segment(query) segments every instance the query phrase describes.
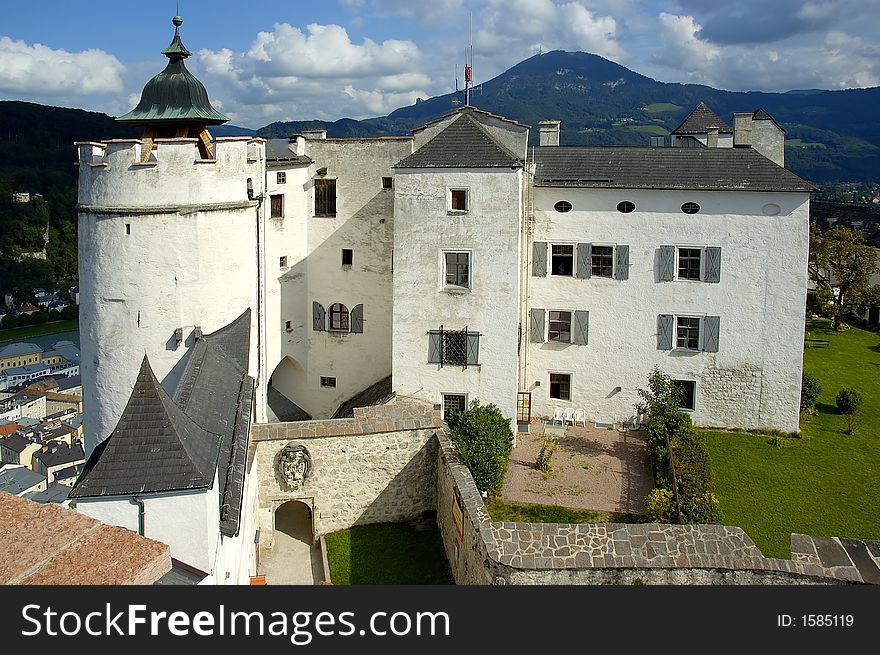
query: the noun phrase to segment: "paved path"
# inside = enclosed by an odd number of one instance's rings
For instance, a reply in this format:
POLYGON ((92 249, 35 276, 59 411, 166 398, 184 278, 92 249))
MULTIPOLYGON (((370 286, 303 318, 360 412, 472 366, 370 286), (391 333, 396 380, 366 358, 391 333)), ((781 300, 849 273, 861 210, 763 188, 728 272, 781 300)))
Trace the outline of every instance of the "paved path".
POLYGON ((260 568, 261 575, 265 575, 267 585, 313 585, 323 581, 320 552, 317 544, 313 544, 310 532, 310 521, 305 514, 305 505, 299 505, 290 509, 283 507, 276 512, 276 524, 274 547, 261 553, 260 568))

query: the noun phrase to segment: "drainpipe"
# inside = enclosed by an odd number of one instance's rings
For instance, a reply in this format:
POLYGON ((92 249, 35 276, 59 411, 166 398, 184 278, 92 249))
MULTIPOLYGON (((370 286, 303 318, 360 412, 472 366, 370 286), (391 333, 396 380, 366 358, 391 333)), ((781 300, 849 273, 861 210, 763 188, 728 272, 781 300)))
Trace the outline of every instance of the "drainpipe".
POLYGON ((130 499, 132 503, 138 505, 138 534, 141 536, 145 536, 145 506, 143 500, 138 496, 134 496, 130 499))

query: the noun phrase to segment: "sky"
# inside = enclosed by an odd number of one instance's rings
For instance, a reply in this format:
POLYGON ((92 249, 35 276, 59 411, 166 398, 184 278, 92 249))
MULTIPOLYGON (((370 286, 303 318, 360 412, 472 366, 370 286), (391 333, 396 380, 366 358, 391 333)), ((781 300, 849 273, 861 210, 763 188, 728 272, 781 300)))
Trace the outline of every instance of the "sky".
MULTIPOLYGON (((380 116, 424 98, 454 91, 456 66, 460 69, 473 33, 475 83, 486 81, 540 51, 560 50, 593 52, 659 81, 699 83, 730 90, 782 91, 812 88, 829 89, 880 86, 880 0, 666 0, 333 0, 180 0, 182 41, 193 54, 186 65, 206 86, 213 104, 239 126, 257 128, 278 120, 329 120, 380 116)), ((144 84, 168 61, 160 53, 172 39, 177 0, 42 0, 35 2, 0 0, 0 100, 21 100, 123 115, 137 104, 144 84)))

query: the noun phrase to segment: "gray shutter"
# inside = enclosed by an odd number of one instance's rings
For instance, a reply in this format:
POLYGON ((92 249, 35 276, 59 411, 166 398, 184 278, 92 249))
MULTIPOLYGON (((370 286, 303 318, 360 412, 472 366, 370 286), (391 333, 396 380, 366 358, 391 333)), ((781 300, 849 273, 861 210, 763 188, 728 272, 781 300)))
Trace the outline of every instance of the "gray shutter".
POLYGON ((428 363, 441 363, 441 338, 442 334, 440 330, 428 331, 429 340, 428 349, 428 363))
POLYGON ((658 315, 657 350, 673 350, 673 329, 674 319, 673 315, 658 315))
POLYGON ((706 247, 705 253, 704 282, 715 283, 720 282, 721 264, 721 247, 706 247))
POLYGON ((707 352, 718 352, 719 343, 720 317, 716 316, 705 316, 702 321, 703 337, 703 350, 707 352))
POLYGON ((670 281, 674 280, 675 274, 675 246, 660 246, 659 251, 659 277, 660 281, 670 281))
POLYGON ((326 314, 325 310, 321 304, 313 301, 313 330, 318 331, 325 331, 326 319, 326 314))
POLYGON ((577 243, 577 261, 576 278, 587 279, 591 277, 591 244, 587 243, 577 243))
POLYGON ((530 313, 531 319, 530 323, 531 327, 530 332, 530 341, 533 343, 543 343, 545 334, 545 320, 544 322, 545 313, 545 309, 531 309, 530 313))
POLYGON ((477 365, 479 362, 479 338, 480 334, 477 332, 467 332, 466 365, 477 365))
POLYGON ((363 304, 359 304, 352 308, 350 316, 350 331, 353 333, 363 333, 363 304))
POLYGON ((548 242, 537 242, 533 242, 533 276, 541 277, 545 277, 547 274, 548 248, 548 242))
POLYGON ((574 321, 572 337, 572 343, 578 345, 588 345, 589 317, 589 311, 574 311, 574 321))
POLYGON ((616 261, 614 278, 620 280, 628 280, 629 260, 629 245, 618 245, 616 248, 616 261))

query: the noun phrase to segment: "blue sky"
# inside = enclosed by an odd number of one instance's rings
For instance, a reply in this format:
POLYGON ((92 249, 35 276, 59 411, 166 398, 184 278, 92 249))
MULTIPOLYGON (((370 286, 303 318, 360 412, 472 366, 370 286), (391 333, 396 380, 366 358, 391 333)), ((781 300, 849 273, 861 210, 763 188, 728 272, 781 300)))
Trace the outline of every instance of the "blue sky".
MULTIPOLYGON (((454 66, 461 63, 473 15, 476 80, 487 80, 542 49, 581 50, 598 54, 661 81, 701 83, 732 90, 784 91, 794 88, 836 89, 880 85, 880 0, 678 0, 663 2, 640 0, 390 0, 282 1, 181 0, 183 41, 194 54, 187 64, 208 87, 213 102, 237 124, 256 128, 276 120, 380 116, 423 97, 446 93, 454 86, 454 66)), ((0 30, 0 99, 16 99, 102 111, 118 116, 135 105, 144 83, 165 65, 159 52, 171 41, 175 1, 46 0, 14 3, 6 0, 0 30)))

